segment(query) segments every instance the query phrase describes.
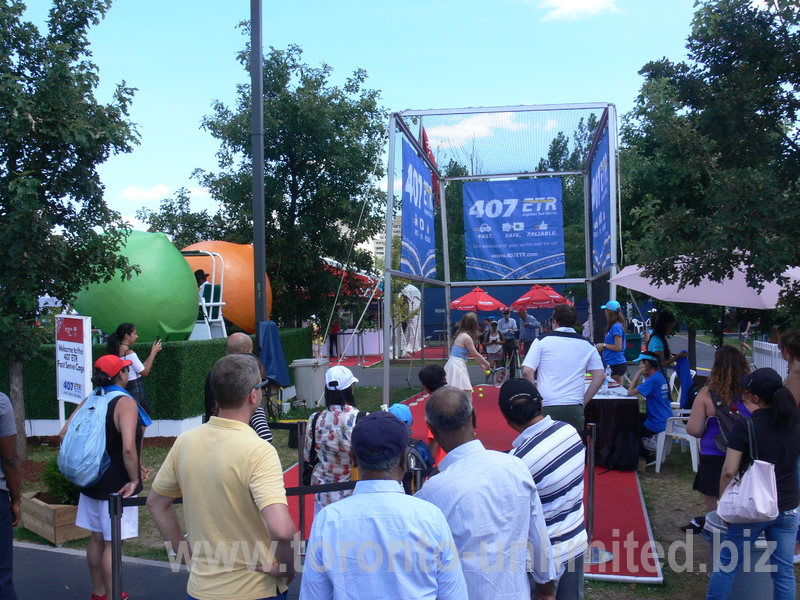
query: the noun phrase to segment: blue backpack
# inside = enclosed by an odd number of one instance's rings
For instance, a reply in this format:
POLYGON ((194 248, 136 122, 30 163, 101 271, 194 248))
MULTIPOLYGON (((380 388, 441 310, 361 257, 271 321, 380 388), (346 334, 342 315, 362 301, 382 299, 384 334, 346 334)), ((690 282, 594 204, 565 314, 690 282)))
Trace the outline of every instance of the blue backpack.
POLYGON ((106 393, 101 388, 97 388, 88 397, 72 418, 59 452, 57 462, 59 469, 64 476, 79 487, 89 487, 97 483, 109 466, 111 461, 106 449, 106 421, 108 405, 113 399, 126 394, 117 390, 106 393))

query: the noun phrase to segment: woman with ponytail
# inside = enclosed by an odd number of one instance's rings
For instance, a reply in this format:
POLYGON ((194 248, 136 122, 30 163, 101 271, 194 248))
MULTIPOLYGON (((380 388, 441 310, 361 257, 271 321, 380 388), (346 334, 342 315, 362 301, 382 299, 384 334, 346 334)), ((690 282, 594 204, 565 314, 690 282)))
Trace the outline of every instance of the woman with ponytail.
POLYGON ((149 416, 150 412, 150 404, 144 387, 142 378, 149 375, 155 356, 161 351, 161 342, 158 338, 152 346, 149 355, 143 363, 131 348, 139 337, 133 323, 121 323, 115 332, 108 336, 107 343, 108 353, 118 356, 131 362, 129 379, 126 389, 149 416))
MULTIPOLYGON (((708 587, 706 599, 727 599, 735 577, 742 566, 745 551, 751 548, 762 532, 771 546, 770 560, 775 600, 795 600, 796 582, 792 560, 798 523, 798 483, 796 466, 800 451, 800 411, 790 391, 782 385, 780 374, 769 368, 761 368, 743 376, 740 381, 746 399, 757 407, 750 418, 755 432, 754 444, 758 454, 758 459, 775 465, 779 514, 776 519, 756 523, 730 524, 708 587)), ((749 438, 746 419, 740 419, 734 427, 730 438, 720 481, 720 493, 722 493, 743 465, 748 465, 752 458, 749 452, 749 438)))

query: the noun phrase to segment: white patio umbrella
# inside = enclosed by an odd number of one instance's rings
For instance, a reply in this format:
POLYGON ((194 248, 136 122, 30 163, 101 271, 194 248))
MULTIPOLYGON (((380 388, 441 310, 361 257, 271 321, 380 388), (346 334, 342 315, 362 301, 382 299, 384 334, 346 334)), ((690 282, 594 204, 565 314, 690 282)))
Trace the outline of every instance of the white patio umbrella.
MULTIPOLYGON (((748 285, 744 271, 738 268, 732 278, 717 282, 704 278, 697 286, 687 286, 679 290, 677 284, 667 284, 657 285, 642 273, 642 268, 637 265, 630 265, 611 278, 610 282, 664 301, 755 309, 772 309, 776 307, 782 286, 776 282, 766 282, 761 292, 748 285)), ((800 281, 800 267, 792 267, 783 274, 792 281, 800 281)))

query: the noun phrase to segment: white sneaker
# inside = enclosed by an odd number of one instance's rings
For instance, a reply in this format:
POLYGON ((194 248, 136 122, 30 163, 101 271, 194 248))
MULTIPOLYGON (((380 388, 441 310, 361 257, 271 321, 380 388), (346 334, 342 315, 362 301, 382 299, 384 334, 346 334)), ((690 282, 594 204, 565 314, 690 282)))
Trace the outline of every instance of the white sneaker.
POLYGON ((800 554, 795 554, 793 557, 793 564, 797 564, 800 563, 800 554))
POLYGON ((651 452, 657 452, 657 436, 652 436, 650 437, 646 437, 642 438, 644 448, 651 452))

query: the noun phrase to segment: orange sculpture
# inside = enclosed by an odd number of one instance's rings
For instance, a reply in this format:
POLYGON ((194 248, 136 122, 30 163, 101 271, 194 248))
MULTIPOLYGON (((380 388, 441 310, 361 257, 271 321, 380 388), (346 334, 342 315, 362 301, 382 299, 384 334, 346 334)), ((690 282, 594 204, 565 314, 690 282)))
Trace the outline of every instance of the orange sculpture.
MULTIPOLYGON (((223 316, 248 333, 255 333, 256 328, 255 315, 254 254, 253 244, 237 244, 221 241, 204 241, 188 246, 182 250, 203 250, 220 254, 224 261, 224 283, 222 299, 226 304, 223 308, 223 316)), ((212 258, 203 256, 197 257, 185 257, 192 270, 202 269, 207 273, 212 274, 212 258)), ((272 293, 268 276, 266 276, 266 319, 270 319, 272 307, 272 293)), ((212 281, 210 276, 208 282, 218 285, 219 281, 212 281)))

